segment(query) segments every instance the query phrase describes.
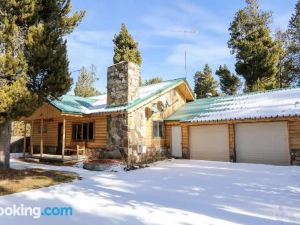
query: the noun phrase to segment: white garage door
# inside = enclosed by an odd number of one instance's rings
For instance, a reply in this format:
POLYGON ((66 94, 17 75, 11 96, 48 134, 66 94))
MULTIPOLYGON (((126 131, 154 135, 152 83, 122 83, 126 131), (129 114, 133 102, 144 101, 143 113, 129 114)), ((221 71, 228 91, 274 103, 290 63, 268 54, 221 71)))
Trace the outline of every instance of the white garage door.
POLYGON ((215 125, 211 126, 190 126, 190 141, 189 139, 190 146, 190 153, 191 159, 211 160, 218 161, 229 161, 229 142, 228 125, 215 125))
POLYGON ((288 145, 288 137, 287 122, 275 122, 273 123, 264 123, 242 124, 236 125, 235 129, 236 139, 236 150, 237 162, 261 163, 282 164, 289 164, 290 160, 288 145))

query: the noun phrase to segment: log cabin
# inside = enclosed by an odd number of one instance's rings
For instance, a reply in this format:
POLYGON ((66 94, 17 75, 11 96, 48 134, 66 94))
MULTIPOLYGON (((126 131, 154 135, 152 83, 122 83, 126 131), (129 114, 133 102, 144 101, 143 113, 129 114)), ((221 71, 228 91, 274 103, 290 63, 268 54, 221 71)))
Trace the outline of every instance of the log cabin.
MULTIPOLYGON (((160 83, 146 86, 140 86, 140 69, 137 64, 126 62, 122 62, 108 67, 107 74, 107 94, 88 98, 69 95, 65 95, 58 99, 47 101, 29 117, 21 119, 31 126, 31 139, 29 153, 30 157, 36 156, 41 159, 52 155, 59 156, 63 161, 68 157, 78 157, 84 156, 92 159, 109 158, 124 158, 129 164, 142 163, 161 159, 167 156, 192 159, 256 163, 289 164, 296 160, 300 147, 300 88, 295 88, 217 97, 211 97, 195 100, 194 95, 187 81, 183 78, 165 81, 160 83)), ((24 141, 24 154, 27 149, 24 141)))
MULTIPOLYGON (((164 157, 166 153, 165 142, 164 119, 171 115, 188 101, 194 100, 193 92, 184 78, 177 79, 166 81, 156 84, 144 86, 140 86, 140 67, 134 63, 122 62, 108 67, 107 78, 107 94, 88 98, 69 95, 65 95, 56 100, 50 100, 46 102, 30 116, 22 119, 25 123, 31 125, 31 140, 29 152, 31 157, 34 156, 41 159, 57 155, 61 156, 61 160, 70 159, 69 155, 77 157, 81 156, 83 151, 90 158, 96 159, 103 158, 122 158, 133 163, 151 159, 164 157)), ((24 154, 25 150, 26 143, 24 141, 24 154)))

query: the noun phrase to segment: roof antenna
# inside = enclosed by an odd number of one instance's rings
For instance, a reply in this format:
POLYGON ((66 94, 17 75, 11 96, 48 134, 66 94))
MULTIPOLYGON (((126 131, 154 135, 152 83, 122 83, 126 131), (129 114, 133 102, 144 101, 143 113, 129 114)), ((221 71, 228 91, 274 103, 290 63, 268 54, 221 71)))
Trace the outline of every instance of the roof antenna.
MULTIPOLYGON (((173 30, 173 32, 182 33, 184 36, 184 62, 185 62, 184 66, 185 72, 185 77, 187 83, 187 51, 186 47, 187 43, 187 34, 195 34, 199 33, 195 30, 191 30, 184 29, 180 30, 173 30)), ((185 86, 185 95, 184 93, 185 100, 186 102, 186 93, 187 89, 185 86)))

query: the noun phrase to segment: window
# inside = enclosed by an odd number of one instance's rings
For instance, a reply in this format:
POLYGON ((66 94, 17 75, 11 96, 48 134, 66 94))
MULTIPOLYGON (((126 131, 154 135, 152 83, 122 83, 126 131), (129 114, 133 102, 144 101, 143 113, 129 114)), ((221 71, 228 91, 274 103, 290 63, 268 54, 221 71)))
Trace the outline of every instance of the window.
POLYGON ((94 123, 92 122, 88 123, 77 123, 72 125, 72 139, 76 141, 89 141, 94 139, 94 123))
POLYGON ((89 123, 88 130, 88 139, 90 140, 94 139, 94 123, 89 123))
POLYGON ((163 121, 153 121, 153 136, 154 138, 163 137, 164 135, 164 125, 163 121))

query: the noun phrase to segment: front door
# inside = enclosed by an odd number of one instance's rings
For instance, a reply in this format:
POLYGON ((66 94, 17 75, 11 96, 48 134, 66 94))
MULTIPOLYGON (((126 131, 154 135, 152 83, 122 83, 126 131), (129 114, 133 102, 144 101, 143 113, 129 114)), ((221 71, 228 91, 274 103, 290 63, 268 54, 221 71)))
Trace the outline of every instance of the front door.
POLYGON ((57 152, 55 153, 59 154, 62 154, 62 146, 63 130, 63 123, 59 123, 58 126, 58 140, 57 144, 58 142, 57 148, 57 152))
POLYGON ((182 140, 181 131, 181 127, 179 126, 173 126, 172 129, 172 134, 171 138, 172 142, 171 141, 172 152, 172 156, 177 157, 182 157, 182 153, 181 138, 182 140))

